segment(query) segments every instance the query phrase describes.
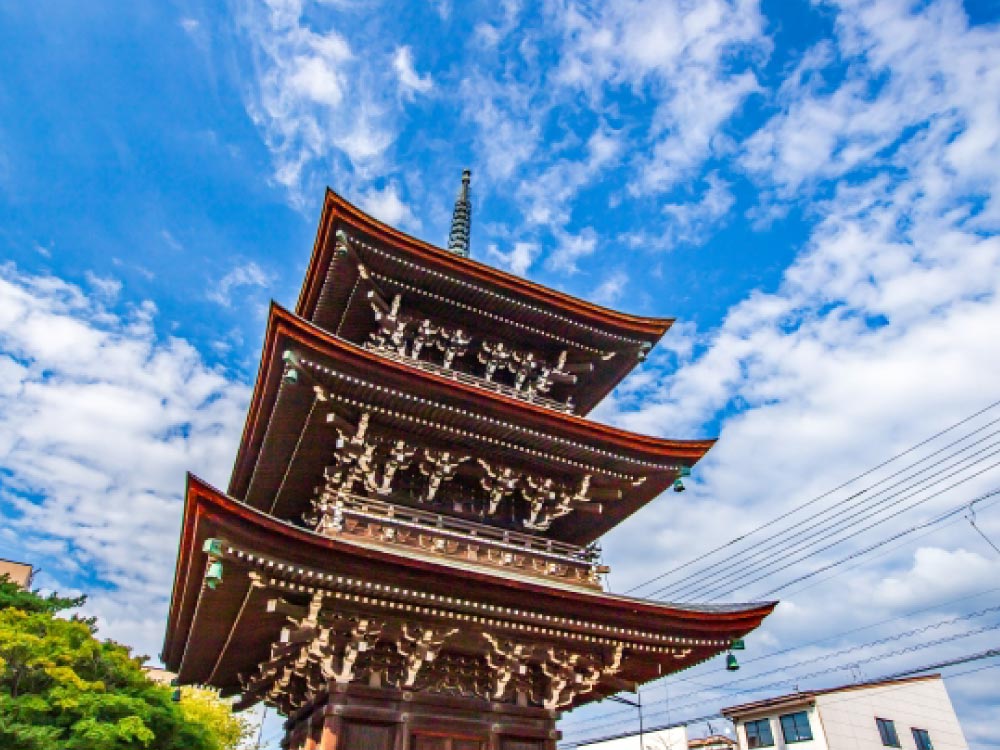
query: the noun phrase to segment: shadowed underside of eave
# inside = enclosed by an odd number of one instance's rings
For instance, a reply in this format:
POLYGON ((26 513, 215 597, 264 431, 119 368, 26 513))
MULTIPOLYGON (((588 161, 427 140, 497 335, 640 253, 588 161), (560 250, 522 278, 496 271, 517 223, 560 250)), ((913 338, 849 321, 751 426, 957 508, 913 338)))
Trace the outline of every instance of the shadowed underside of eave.
POLYGON ((503 337, 526 345, 529 350, 545 351, 547 342, 549 359, 562 349, 594 355, 595 370, 575 392, 576 412, 585 415, 634 368, 672 325, 672 319, 635 316, 602 307, 556 291, 423 242, 378 222, 329 190, 326 199, 315 244, 296 309, 298 315, 331 332, 360 343, 366 333, 357 326, 357 309, 368 307, 364 297, 373 276, 379 279, 375 285, 388 294, 402 293, 408 302, 431 310, 430 318, 493 331, 503 330, 503 337), (350 258, 335 250, 339 235, 346 240, 350 258), (368 268, 365 281, 358 276, 359 263, 368 268))
POLYGON ((394 607, 418 606, 438 614, 421 614, 426 619, 454 619, 473 634, 458 642, 458 649, 471 653, 485 642, 472 637, 482 629, 570 646, 595 638, 624 643, 629 657, 621 679, 643 682, 692 665, 725 650, 727 643, 752 631, 773 608, 774 603, 710 606, 662 604, 489 574, 341 542, 281 523, 226 496, 193 477, 189 481, 181 545, 163 655, 164 662, 187 682, 203 682, 231 691, 239 691, 240 680, 266 659, 286 620, 281 613, 266 613, 267 600, 281 599, 302 605, 318 586, 345 606, 371 608, 369 601, 397 602, 394 607), (203 579, 209 558, 202 545, 210 538, 222 540, 223 580, 215 590, 204 587, 203 579), (251 574, 259 584, 251 587, 251 574))
POLYGON ((460 443, 472 454, 524 463, 540 470, 575 476, 591 473, 596 484, 604 483, 621 491, 621 499, 603 504, 601 514, 572 515, 556 520, 549 536, 578 545, 591 542, 661 493, 676 477, 681 467, 692 467, 714 443, 710 440, 668 440, 640 435, 479 390, 385 358, 330 335, 275 305, 272 309, 259 372, 229 491, 231 495, 287 520, 300 521, 333 453, 336 431, 327 418, 339 398, 348 405, 367 404, 385 430, 399 430, 417 443, 446 447, 460 443), (302 377, 292 385, 284 380, 286 352, 295 356, 302 377))

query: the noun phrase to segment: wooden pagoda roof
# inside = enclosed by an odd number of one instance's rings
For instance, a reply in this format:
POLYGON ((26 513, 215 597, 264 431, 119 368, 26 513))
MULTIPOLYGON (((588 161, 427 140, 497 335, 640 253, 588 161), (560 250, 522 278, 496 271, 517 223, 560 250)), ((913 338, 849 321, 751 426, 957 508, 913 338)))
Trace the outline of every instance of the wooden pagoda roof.
POLYGON ((378 599, 394 610, 414 605, 421 616, 459 619, 470 633, 480 626, 535 637, 625 642, 636 656, 628 661, 622 678, 640 683, 697 663, 726 650, 731 641, 758 627, 776 604, 684 605, 658 603, 531 580, 513 575, 495 575, 428 556, 372 549, 341 538, 331 538, 285 523, 224 494, 189 474, 179 551, 162 659, 183 683, 205 683, 229 692, 240 691, 240 675, 247 676, 268 659, 270 645, 276 641, 287 618, 279 612, 267 612, 266 601, 275 596, 304 596, 322 586, 348 606, 370 606, 378 599), (223 581, 214 591, 203 584, 209 557, 203 546, 208 539, 222 540, 218 555, 225 557, 223 581))
POLYGON ((360 305, 364 295, 354 293, 359 282, 356 260, 360 260, 390 293, 402 292, 469 330, 477 324, 488 330, 503 327, 506 336, 531 344, 530 348, 557 352, 562 348, 592 357, 595 368, 574 391, 577 413, 586 414, 626 376, 672 325, 673 319, 636 316, 612 310, 557 291, 430 244, 383 224, 328 188, 310 262, 295 313, 326 330, 356 342, 365 335, 350 313, 360 305), (335 248, 337 231, 344 231, 357 258, 338 258, 335 248))
POLYGON ((271 308, 259 373, 229 487, 230 495, 282 519, 300 520, 334 452, 336 432, 328 422, 325 410, 343 403, 371 409, 386 429, 404 431, 423 444, 465 445, 473 454, 503 457, 505 461, 577 475, 593 474, 595 483, 619 488, 622 498, 604 503, 601 515, 574 513, 555 521, 547 536, 581 546, 593 541, 664 491, 675 479, 681 466, 692 466, 714 444, 714 440, 670 440, 636 434, 464 384, 402 362, 393 361, 330 334, 275 304, 271 308), (294 353, 303 376, 297 384, 288 384, 284 378, 286 350, 294 353))

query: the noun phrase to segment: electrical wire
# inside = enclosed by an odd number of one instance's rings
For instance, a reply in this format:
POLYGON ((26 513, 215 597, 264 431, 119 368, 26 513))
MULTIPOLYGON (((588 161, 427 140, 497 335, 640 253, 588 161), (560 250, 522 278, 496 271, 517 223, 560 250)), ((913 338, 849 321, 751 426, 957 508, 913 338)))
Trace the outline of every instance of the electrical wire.
POLYGON ((764 593, 760 597, 767 597, 793 584, 806 580, 851 560, 859 557, 880 547, 904 537, 916 531, 927 528, 952 518, 963 510, 978 502, 1000 495, 1000 489, 995 489, 977 498, 970 503, 963 503, 949 511, 929 521, 908 528, 886 539, 850 554, 841 559, 810 572, 797 577, 764 593))
MULTIPOLYGON (((865 561, 860 562, 845 569, 836 571, 830 575, 786 593, 790 596, 794 595, 856 569, 874 560, 885 556, 904 546, 938 531, 936 522, 929 522, 915 528, 927 527, 929 530, 910 539, 906 539, 901 543, 884 550, 865 561)), ((964 519, 952 516, 948 519, 940 521, 945 527, 953 525, 964 519)), ((845 557, 839 564, 848 561, 845 557)), ((996 503, 990 503, 987 507, 991 507, 996 503)), ((862 555, 854 555, 848 557, 858 557, 862 555)), ((786 585, 794 585, 793 581, 786 585)))
MULTIPOLYGON (((1000 604, 943 620, 885 637, 798 662, 788 664, 745 678, 729 681, 725 684, 709 685, 672 697, 676 700, 710 691, 728 691, 739 693, 764 689, 770 686, 758 686, 732 691, 732 685, 758 679, 771 674, 795 669, 810 664, 831 659, 856 651, 877 647, 929 632, 936 629, 1000 611, 1000 604)), ((820 642, 913 615, 942 604, 938 604, 895 618, 890 618, 874 625, 852 630, 813 642, 820 642)), ((987 631, 1000 628, 1000 622, 983 628, 961 634, 954 634, 947 636, 944 642, 980 634, 987 631)), ((611 711, 598 716, 579 720, 579 724, 588 723, 612 716, 630 712, 626 711, 611 711)), ((775 656, 771 654, 744 661, 744 665, 766 658, 775 656)), ((779 685, 791 680, 803 679, 812 675, 800 675, 775 684, 779 685)), ((853 668, 866 662, 856 662, 837 669, 853 668)), ((936 640, 926 645, 917 644, 922 648, 940 644, 936 640)), ((677 681, 694 682, 690 676, 677 681)), ((977 596, 1000 589, 998 588, 979 593, 977 596)), ((884 658, 899 654, 891 653, 877 658, 884 658)), ((959 601, 972 597, 964 597, 953 601, 959 601)), ((685 706, 672 706, 672 708, 682 708, 685 706)), ((786 649, 782 654, 794 649, 786 649)), ((800 648, 812 644, 803 644, 800 648)))
POLYGON ((755 560, 768 559, 777 552, 794 551, 810 546, 810 541, 844 530, 863 522, 866 518, 875 517, 942 482, 972 468, 983 461, 1000 454, 1000 449, 987 453, 991 449, 1000 448, 1000 440, 951 464, 935 464, 907 477, 874 495, 863 499, 842 509, 831 517, 792 529, 783 529, 775 532, 775 536, 795 532, 785 540, 770 546, 761 546, 754 549, 741 551, 731 556, 729 564, 714 572, 695 580, 681 582, 668 593, 673 596, 686 595, 698 595, 698 589, 711 588, 745 572, 747 565, 755 560), (883 497, 883 493, 907 483, 920 474, 932 471, 936 472, 883 497), (963 466, 976 456, 980 456, 971 465, 963 466), (863 507, 870 503, 875 507, 863 507))
MULTIPOLYGON (((911 447, 856 475, 835 487, 763 523, 747 532, 688 561, 626 590, 624 593, 631 593, 637 590, 697 563, 761 531, 772 528, 774 524, 820 502, 820 501, 904 457, 995 408, 1000 405, 1000 400, 996 400, 981 409, 943 429, 911 447)), ((1000 420, 994 420, 979 429, 990 426, 1000 420)))
MULTIPOLYGON (((775 555, 785 551, 792 552, 808 546, 810 541, 851 527, 898 505, 928 489, 971 468, 988 459, 1000 454, 1000 440, 950 464, 941 462, 928 466, 871 496, 857 501, 825 520, 816 520, 802 527, 773 532, 776 537, 793 530, 795 534, 776 544, 737 552, 713 566, 717 570, 658 589, 649 596, 699 596, 706 589, 710 590, 746 572, 747 565, 756 560, 773 560, 775 555), (898 487, 929 471, 934 473, 882 498, 884 491, 898 487), (860 510, 855 509, 877 500, 877 507, 860 510), (848 515, 831 524, 833 519, 843 516, 848 515), (962 466, 975 458, 970 466, 962 466)), ((962 450, 977 446, 980 440, 962 450)), ((959 451, 944 460, 953 458, 959 451)))
MULTIPOLYGON (((932 495, 919 500, 884 518, 873 522, 862 528, 847 535, 792 559, 776 561, 781 563, 778 567, 767 571, 751 579, 742 581, 727 590, 720 592, 713 590, 710 601, 767 578, 830 549, 847 540, 858 536, 899 516, 908 511, 933 499, 936 496, 932 495)), ((1000 462, 996 462, 979 471, 950 484, 940 491, 944 492, 953 489, 966 483, 999 466, 1000 462)), ((888 543, 891 539, 874 545, 873 549, 888 543)))
MULTIPOLYGON (((969 662, 1000 656, 1000 648, 994 648, 948 660, 937 662, 899 671, 872 681, 882 681, 906 677, 930 671, 934 671, 969 662)), ((743 690, 736 692, 741 693, 755 692, 783 686, 789 683, 837 672, 911 652, 920 649, 912 648, 863 660, 850 664, 842 665, 777 682, 743 690)), ((675 706, 670 710, 679 710, 718 700, 714 697, 687 703, 681 706, 675 706)), ((589 728, 582 731, 591 732, 598 728, 618 726, 632 722, 631 718, 625 720, 612 722, 593 728, 589 728)), ((560 747, 568 748, 600 741, 607 738, 589 738, 560 747)), ((925 648, 940 644, 942 639, 921 646, 925 648)), ((666 710, 647 714, 647 718, 664 714, 666 710)), ((659 731, 666 726, 648 728, 648 732, 659 731)), ((690 722, 705 721, 704 716, 690 722)), ((715 713, 707 718, 714 718, 722 714, 715 713)), ((1000 628, 999 624, 990 629, 1000 628)), ((674 726, 688 723, 684 722, 674 726)))
MULTIPOLYGON (((990 649, 954 659, 910 669, 883 676, 857 684, 877 683, 904 678, 924 673, 945 669, 962 664, 1000 656, 1000 649, 990 649)), ((719 712, 680 721, 652 727, 644 731, 651 733, 677 727, 688 726, 713 720, 726 718, 719 712)), ((582 746, 632 736, 630 732, 595 738, 588 738, 558 745, 559 750, 570 750, 582 746)), ((954 673, 948 676, 952 679, 985 670, 1000 667, 1000 662, 954 673)), ((843 695, 831 702, 843 702, 867 698, 864 694, 843 695)), ((905 686, 899 685, 888 689, 901 689, 905 686)), ((620 725, 626 722, 615 722, 620 725)))

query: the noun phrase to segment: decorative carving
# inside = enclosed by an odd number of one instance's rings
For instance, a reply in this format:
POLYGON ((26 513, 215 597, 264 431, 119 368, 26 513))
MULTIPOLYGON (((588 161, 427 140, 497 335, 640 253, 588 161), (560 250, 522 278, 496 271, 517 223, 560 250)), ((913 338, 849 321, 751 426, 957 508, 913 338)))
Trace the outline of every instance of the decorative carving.
POLYGON ((368 298, 378 326, 370 336, 376 347, 394 350, 401 355, 406 356, 406 351, 408 335, 413 326, 412 319, 401 314, 400 310, 402 299, 401 295, 396 294, 388 305, 380 295, 373 290, 368 292, 368 298))
POLYGON ((410 624, 403 624, 401 635, 396 644, 397 652, 404 657, 405 663, 404 673, 396 687, 403 688, 412 688, 416 685, 417 677, 425 665, 435 660, 442 646, 447 639, 459 632, 457 628, 445 629, 429 627, 415 626, 411 629, 410 624))
POLYGON ((541 703, 546 709, 557 710, 570 704, 576 696, 592 691, 603 678, 612 677, 621 671, 624 644, 618 643, 614 648, 612 656, 608 663, 599 665, 594 663, 594 658, 589 655, 551 648, 547 649, 547 658, 541 663, 541 669, 547 680, 546 692, 541 703))
POLYGON ((576 489, 569 489, 558 484, 550 477, 526 476, 522 492, 529 505, 529 516, 522 522, 526 528, 539 531, 547 530, 555 519, 567 515, 582 504, 590 502, 589 492, 592 479, 591 475, 585 475, 576 489))
MULTIPOLYGON (((551 366, 543 363, 538 367, 534 381, 534 390, 541 393, 548 393, 553 384, 575 385, 578 379, 576 375, 566 369, 566 364, 568 352, 564 349, 560 354, 555 365, 551 366)), ((579 369, 587 370, 585 365, 579 369)), ((588 369, 594 369, 591 364, 588 369)))
POLYGON ((419 359, 421 352, 425 346, 433 346, 437 344, 437 337, 439 333, 439 329, 432 324, 430 320, 424 319, 416 328, 413 337, 410 356, 415 359, 419 359))
POLYGON ((423 459, 420 463, 419 470, 428 480, 428 485, 423 499, 428 502, 432 501, 436 496, 442 484, 453 479, 459 466, 471 457, 467 455, 459 455, 447 450, 440 451, 425 449, 423 453, 423 459))
POLYGON ((487 515, 494 515, 497 511, 502 500, 515 492, 522 478, 522 474, 509 467, 494 467, 480 457, 477 461, 486 474, 481 478, 480 483, 483 489, 487 492, 488 498, 487 515))
POLYGON ((497 638, 488 632, 484 632, 483 636, 489 645, 489 649, 486 654, 486 660, 493 673, 493 681, 490 699, 497 701, 504 700, 511 682, 517 676, 527 676, 529 669, 529 661, 538 648, 534 644, 497 638))
POLYGON ((483 341, 481 344, 481 351, 478 356, 479 362, 486 366, 483 376, 486 381, 492 381, 497 371, 501 369, 508 369, 513 351, 501 341, 497 342, 483 341))
POLYGON ((487 700, 539 705, 555 711, 570 705, 576 697, 592 691, 603 681, 613 688, 628 685, 616 677, 622 670, 625 645, 565 647, 531 638, 510 638, 488 630, 479 631, 484 641, 475 648, 475 638, 462 640, 462 653, 447 649, 461 629, 410 619, 384 618, 338 608, 336 614, 323 606, 330 603, 323 592, 316 592, 307 608, 280 600, 270 600, 268 611, 285 613, 290 621, 279 641, 271 645, 271 658, 260 664, 254 676, 242 680, 244 692, 241 704, 248 705, 261 696, 288 713, 312 699, 331 681, 342 684, 357 682, 376 687, 387 684, 402 690, 439 692, 480 697, 487 700))
POLYGON ((370 459, 366 461, 365 472, 365 486, 369 491, 379 495, 387 495, 391 493, 393 479, 398 472, 409 467, 418 449, 410 446, 404 440, 398 439, 387 448, 381 456, 381 478, 377 477, 379 466, 374 464, 370 459))
POLYGON ((382 625, 367 619, 358 619, 343 640, 343 645, 336 651, 327 653, 322 660, 321 667, 323 676, 327 679, 332 679, 339 683, 347 683, 355 679, 358 656, 374 647, 382 633, 382 625))
POLYGON ((443 367, 446 369, 451 369, 455 359, 464 356, 467 352, 472 340, 460 327, 452 330, 441 328, 439 331, 439 336, 436 344, 437 348, 443 352, 443 367))

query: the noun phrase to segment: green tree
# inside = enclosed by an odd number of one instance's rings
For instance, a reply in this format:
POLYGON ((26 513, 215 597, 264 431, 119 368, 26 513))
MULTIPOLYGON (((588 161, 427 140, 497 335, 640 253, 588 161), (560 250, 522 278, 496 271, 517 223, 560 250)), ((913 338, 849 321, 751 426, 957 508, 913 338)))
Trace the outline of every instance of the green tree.
MULTIPOLYGON (((190 707, 172 701, 172 689, 149 681, 142 669, 142 659, 132 657, 128 648, 114 642, 97 640, 94 621, 76 616, 59 617, 57 613, 82 604, 84 600, 45 596, 22 590, 5 577, 0 578, 0 746, 6 750, 113 750, 143 748, 150 750, 230 750, 239 744, 234 729, 216 713, 201 707, 201 699, 190 707)), ((216 699, 223 711, 229 708, 216 699)))
POLYGON ((213 750, 238 750, 249 737, 252 732, 249 722, 232 712, 230 705, 219 697, 215 690, 198 687, 182 687, 180 707, 187 721, 208 727, 215 742, 212 746, 213 750))

